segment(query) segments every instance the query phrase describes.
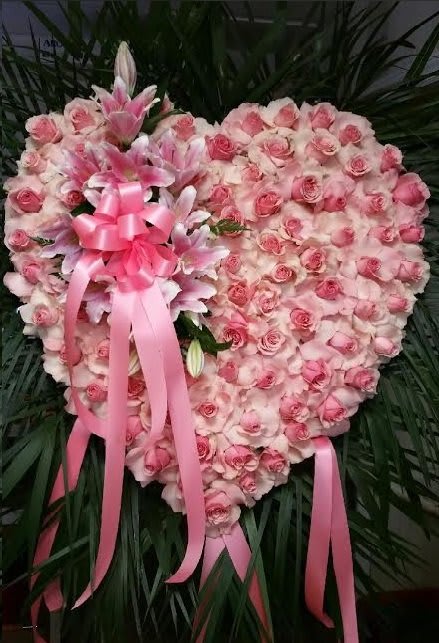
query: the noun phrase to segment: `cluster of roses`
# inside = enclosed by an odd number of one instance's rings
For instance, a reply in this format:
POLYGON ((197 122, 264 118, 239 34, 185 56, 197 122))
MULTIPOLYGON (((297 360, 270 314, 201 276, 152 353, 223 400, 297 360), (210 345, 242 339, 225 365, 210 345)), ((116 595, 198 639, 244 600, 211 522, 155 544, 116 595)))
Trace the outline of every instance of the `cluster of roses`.
MULTIPOLYGON (((312 438, 319 435, 336 435, 348 429, 349 421, 363 399, 374 394, 379 376, 378 365, 400 352, 403 330, 416 298, 428 281, 428 268, 419 245, 424 233, 421 223, 427 212, 428 189, 416 174, 402 172, 402 154, 395 146, 378 144, 367 119, 337 110, 330 104, 297 106, 287 97, 264 106, 247 103, 232 111, 219 127, 189 115, 168 117, 158 128, 175 132, 182 154, 195 136, 203 135, 207 145, 206 170, 196 181, 198 203, 211 212, 214 221, 229 220, 243 226, 225 237, 230 254, 220 263, 216 295, 209 303, 211 315, 206 321, 215 336, 232 344, 229 350, 220 353, 217 360, 207 360, 202 376, 188 384, 206 493, 206 512, 210 534, 227 531, 239 516, 239 504, 251 505, 274 486, 286 482, 290 466, 313 453, 312 438)), ((137 436, 126 460, 140 482, 157 479, 165 485, 163 496, 177 512, 184 509, 170 433, 144 453, 145 433, 137 436)), ((147 403, 141 413, 143 427, 149 424, 147 403)))
MULTIPOLYGON (((169 243, 179 260, 171 279, 156 278, 174 320, 182 312, 207 325, 218 340, 232 344, 216 358, 207 356, 200 377, 187 377, 205 493, 206 516, 210 535, 228 531, 240 515, 240 504, 250 506, 273 487, 286 481, 291 465, 313 454, 312 437, 345 432, 362 399, 375 393, 379 364, 400 352, 405 322, 429 276, 419 243, 422 239, 428 189, 416 174, 403 173, 401 152, 391 145, 379 145, 367 120, 325 104, 296 106, 290 99, 277 100, 265 107, 247 103, 232 111, 219 126, 187 114, 164 117, 151 137, 139 133, 154 100, 154 86, 131 99, 127 90, 129 83, 117 77, 112 94, 95 87, 97 100, 74 99, 61 114, 31 117, 25 126, 29 134, 16 177, 7 181, 5 240, 16 272, 6 274, 5 283, 25 304, 19 308, 27 334, 39 335, 44 344, 44 367, 58 381, 70 386, 64 343, 63 315, 69 277, 82 251, 71 226, 72 212, 87 203, 97 206, 103 190, 112 190, 121 182, 140 181, 146 201, 156 197, 175 213, 176 221, 169 243), (218 245, 207 222, 230 224, 218 245)), ((171 430, 168 423, 154 445, 148 439, 151 418, 145 383, 134 347, 130 359, 128 394, 127 464, 142 486, 155 479, 164 485, 163 497, 175 511, 185 511, 171 430)), ((101 277, 88 287, 77 325, 78 354, 73 381, 82 401, 100 417, 106 416, 112 278, 101 277)), ((75 413, 67 388, 68 411, 75 413)))

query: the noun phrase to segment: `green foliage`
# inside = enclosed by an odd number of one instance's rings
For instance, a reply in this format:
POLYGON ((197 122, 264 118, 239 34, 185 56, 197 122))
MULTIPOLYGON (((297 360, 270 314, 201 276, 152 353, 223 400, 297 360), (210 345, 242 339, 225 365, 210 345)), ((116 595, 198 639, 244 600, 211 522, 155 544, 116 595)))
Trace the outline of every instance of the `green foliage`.
MULTIPOLYGON (((436 480, 439 445, 439 204, 439 85, 437 72, 425 72, 439 38, 437 25, 414 58, 410 41, 416 27, 392 41, 382 37, 382 29, 395 7, 377 2, 360 11, 355 3, 310 2, 305 36, 287 39, 285 22, 293 3, 279 2, 276 16, 255 41, 242 34, 242 26, 233 16, 233 3, 185 1, 176 9, 166 2, 152 2, 147 16, 140 15, 136 2, 106 1, 93 21, 89 21, 78 2, 61 3, 69 28, 61 32, 35 3, 26 2, 36 18, 65 48, 62 54, 41 55, 35 40, 31 52, 14 49, 6 33, 3 51, 3 166, 6 175, 15 173, 15 160, 23 147, 24 119, 41 111, 59 109, 73 96, 89 97, 91 83, 107 86, 112 82, 112 66, 119 40, 128 39, 138 66, 138 87, 157 82, 160 96, 167 92, 178 107, 215 121, 241 102, 264 102, 283 95, 292 95, 297 102, 324 100, 369 117, 380 141, 393 143, 403 150, 407 168, 419 172, 433 192, 424 247, 433 275, 408 325, 403 353, 382 370, 378 396, 364 404, 354 418, 350 433, 335 440, 348 504, 358 593, 365 594, 380 589, 369 572, 369 565, 397 581, 410 582, 405 565, 421 561, 401 535, 388 530, 389 511, 396 508, 428 533, 432 525, 423 506, 435 498, 431 485, 436 480), (396 82, 386 81, 386 73, 412 55, 406 75, 396 82)), ((63 641, 189 641, 191 624, 198 601, 215 589, 206 641, 255 641, 256 617, 226 555, 219 560, 207 587, 198 595, 198 577, 181 586, 168 586, 164 581, 175 570, 184 550, 184 519, 164 505, 157 485, 142 489, 127 473, 117 552, 108 576, 92 600, 73 612, 65 610, 60 624, 63 641)), ((39 343, 24 337, 14 297, 5 295, 3 365, 4 399, 4 488, 6 512, 17 511, 15 523, 8 529, 4 554, 7 583, 31 567, 32 555, 56 469, 65 457, 65 445, 72 419, 62 413, 62 391, 42 370, 39 343)), ((290 482, 262 499, 253 510, 244 511, 242 521, 253 550, 253 563, 259 573, 276 640, 335 640, 307 612, 303 604, 303 573, 311 507, 313 462, 295 465, 290 482)), ((43 566, 33 595, 39 593, 49 580, 60 574, 69 608, 89 578, 97 547, 103 474, 103 447, 97 438, 91 442, 77 488, 57 507, 63 520, 52 557, 43 566)), ((335 583, 330 581, 327 594, 328 610, 337 615, 335 583)), ((189 338, 200 337, 198 329, 183 323, 189 338)), ((2 252, 2 266, 8 268, 7 254, 2 252)), ((252 23, 252 3, 245 3, 252 23)), ((428 19, 437 23, 437 12, 428 19)))
POLYGON ((208 327, 204 325, 200 328, 188 317, 184 314, 180 314, 174 325, 176 330, 177 336, 181 339, 186 340, 198 339, 200 343, 203 352, 216 356, 218 352, 230 348, 231 342, 218 343, 208 327))

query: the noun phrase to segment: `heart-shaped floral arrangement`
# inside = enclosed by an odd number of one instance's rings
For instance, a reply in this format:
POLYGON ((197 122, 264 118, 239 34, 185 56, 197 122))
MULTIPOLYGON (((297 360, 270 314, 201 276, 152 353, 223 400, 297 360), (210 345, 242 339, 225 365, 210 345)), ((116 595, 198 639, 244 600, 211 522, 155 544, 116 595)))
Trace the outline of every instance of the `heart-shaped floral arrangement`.
MULTIPOLYGON (((147 88, 131 100, 129 70, 120 70, 112 94, 96 87, 94 100, 74 99, 63 111, 28 119, 26 147, 18 164, 18 176, 7 180, 5 240, 16 272, 6 274, 5 283, 24 303, 19 310, 25 324, 24 333, 42 338, 44 369, 66 387, 67 410, 75 414, 78 400, 98 418, 106 418, 113 293, 119 277, 137 278, 144 257, 149 267, 163 264, 153 273, 176 330, 187 366, 186 377, 202 479, 208 535, 228 534, 238 519, 241 505, 251 506, 273 487, 286 482, 291 466, 314 453, 313 437, 343 433, 362 400, 375 394, 380 365, 400 352, 404 325, 429 276, 420 245, 429 190, 416 174, 404 172, 401 153, 395 146, 378 144, 368 120, 324 103, 298 106, 288 97, 266 105, 245 104, 232 111, 219 126, 175 111, 167 98, 162 105, 162 119, 150 137, 140 132, 155 97, 155 87, 147 88), (101 253, 106 269, 95 272, 85 292, 76 325, 72 391, 64 337, 65 303, 72 272, 86 249, 102 247, 87 245, 88 225, 97 215, 101 226, 119 227, 114 253, 101 253), (143 213, 140 232, 122 233, 122 216, 101 204, 119 191, 123 202, 123 185, 137 188, 143 213), (172 214, 172 225, 159 227, 158 218, 172 214), (140 236, 156 242, 154 258, 140 236)), ((162 496, 176 512, 186 510, 169 416, 151 441, 151 405, 138 354, 132 342, 128 370, 128 419, 126 427, 126 463, 142 486, 154 480, 164 485, 162 496)))

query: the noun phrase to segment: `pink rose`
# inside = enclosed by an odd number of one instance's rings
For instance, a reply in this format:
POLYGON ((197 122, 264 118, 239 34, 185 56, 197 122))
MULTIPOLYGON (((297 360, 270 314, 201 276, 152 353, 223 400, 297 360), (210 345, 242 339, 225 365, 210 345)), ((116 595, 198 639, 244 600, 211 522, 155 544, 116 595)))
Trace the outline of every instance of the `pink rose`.
POLYGON ((283 106, 278 112, 274 119, 275 125, 279 127, 292 128, 299 116, 299 111, 296 105, 292 102, 283 106))
POLYGON ((373 342, 373 348, 375 352, 379 355, 387 356, 388 357, 392 357, 397 354, 399 349, 397 344, 396 344, 387 337, 376 336, 373 342))
POLYGON ((214 450, 208 437, 199 435, 196 435, 196 441, 197 447, 198 457, 201 462, 208 463, 212 461, 214 454, 214 450))
POLYGON ((302 441, 310 439, 310 433, 306 424, 302 422, 290 422, 285 428, 284 432, 287 438, 290 443, 294 443, 298 441, 302 441))
POLYGON ((296 239, 300 238, 300 232, 303 226, 301 221, 297 218, 292 217, 287 219, 283 223, 283 227, 287 235, 292 238, 296 239))
MULTIPOLYGON (((225 220, 242 225, 244 224, 244 219, 243 215, 234 205, 228 205, 222 208, 220 216, 220 220, 225 220)), ((242 233, 239 230, 234 232, 228 232, 224 233, 228 236, 233 237, 239 236, 242 233)))
POLYGON ((409 224, 406 224, 399 227, 399 232, 401 240, 406 243, 418 243, 423 240, 425 231, 423 227, 409 224))
POLYGON ((24 230, 18 228, 12 232, 9 236, 7 241, 9 246, 15 251, 18 252, 22 251, 29 247, 32 242, 32 240, 24 230))
POLYGON ((20 272, 30 284, 37 284, 41 277, 42 273, 42 268, 41 264, 37 261, 30 260, 23 262, 20 272))
POLYGON ((195 134, 195 130, 194 119, 189 113, 185 115, 180 117, 176 121, 172 126, 172 128, 175 132, 177 136, 180 140, 186 141, 195 134))
POLYGON ((127 421, 126 438, 126 446, 131 446, 135 440, 138 435, 142 432, 143 428, 139 417, 137 416, 129 416, 127 421))
POLYGON ((312 158, 316 159, 319 163, 323 164, 326 162, 340 150, 340 143, 333 135, 323 129, 322 131, 317 131, 312 140, 306 147, 306 153, 312 158))
POLYGON ((22 167, 30 173, 39 173, 44 172, 47 166, 47 161, 41 157, 41 155, 35 150, 24 150, 21 156, 20 163, 22 167))
POLYGON ((9 193, 9 197, 12 205, 15 210, 20 213, 35 213, 40 211, 45 197, 40 193, 35 192, 32 188, 22 188, 22 189, 16 190, 9 193))
POLYGON ((260 218, 265 217, 278 213, 282 205, 282 199, 280 195, 275 191, 271 190, 271 191, 262 192, 255 200, 255 212, 260 218))
POLYGON ((301 373, 303 378, 309 385, 312 390, 322 390, 327 387, 331 379, 331 370, 322 358, 317 360, 311 360, 303 362, 301 373))
POLYGON ((343 354, 352 354, 357 352, 358 348, 358 342, 353 338, 341 332, 337 331, 327 343, 332 347, 343 354))
POLYGON ((231 199, 231 191, 229 187, 225 185, 219 184, 214 187, 210 195, 209 200, 212 204, 219 205, 224 205, 227 201, 231 199))
POLYGON ((259 182, 262 178, 263 174, 259 167, 256 164, 250 163, 241 171, 242 179, 245 182, 259 182))
POLYGON ((281 473, 285 468, 287 464, 285 459, 283 455, 278 451, 274 449, 270 448, 265 448, 262 453, 260 457, 260 461, 261 465, 269 471, 273 473, 281 473))
POLYGON ((277 353, 286 340, 285 336, 277 329, 272 328, 265 333, 262 337, 258 339, 257 348, 260 353, 264 355, 272 355, 277 353))
POLYGON ((99 403, 105 401, 107 398, 107 389, 100 380, 96 380, 93 382, 89 383, 85 390, 88 399, 93 403, 99 403))
POLYGON ((365 320, 369 320, 375 316, 378 310, 377 304, 369 300, 359 300, 355 307, 354 312, 360 319, 365 320))
POLYGON ((273 370, 266 369, 261 373, 256 382, 256 387, 262 389, 266 390, 272 388, 276 384, 277 380, 276 374, 273 370))
POLYGON ((373 216, 383 214, 388 208, 390 204, 388 198, 382 193, 379 192, 366 195, 365 203, 364 208, 366 213, 373 216))
POLYGON ((338 136, 341 144, 346 146, 348 143, 357 144, 362 140, 362 133, 360 129, 356 125, 352 124, 349 124, 342 128, 339 132, 338 136))
MULTIPOLYGON (((82 354, 80 349, 75 345, 74 348, 72 357, 72 361, 73 365, 75 365, 79 363, 82 357, 82 354)), ((66 364, 67 362, 67 351, 66 346, 67 345, 63 344, 62 345, 59 352, 59 358, 62 363, 66 364)))
POLYGON ((348 160, 345 166, 345 171, 352 176, 356 178, 363 176, 371 171, 371 166, 368 159, 362 154, 357 154, 348 160))
POLYGON ((390 294, 387 300, 388 311, 394 314, 407 311, 409 307, 409 302, 406 298, 396 293, 392 293, 394 294, 390 294))
POLYGON ((62 135, 55 122, 51 117, 44 115, 40 115, 29 118, 26 123, 25 128, 35 142, 41 145, 48 143, 53 143, 59 141, 62 135))
POLYGON ((300 262, 303 267, 309 272, 319 273, 324 271, 326 268, 326 254, 323 248, 314 248, 310 247, 303 252, 300 257, 300 262))
POLYGON ((397 278, 404 282, 413 282, 418 281, 422 278, 424 271, 423 265, 418 262, 403 260, 400 264, 397 275, 397 278))
POLYGON ((301 332, 309 333, 314 331, 316 326, 316 321, 313 314, 309 311, 301 308, 294 308, 290 313, 290 319, 292 324, 295 329, 301 332))
POLYGON ((347 194, 346 184, 341 181, 330 181, 325 187, 323 193, 324 200, 323 209, 328 212, 333 212, 344 211, 347 203, 346 193, 347 194))
POLYGON ((341 403, 336 396, 329 394, 322 404, 318 408, 318 413, 321 420, 324 426, 327 426, 341 421, 345 418, 347 414, 347 410, 341 403))
POLYGON ((265 287, 257 296, 256 301, 256 305, 260 312, 265 315, 270 315, 273 311, 278 306, 279 300, 279 293, 275 290, 265 287))
POLYGON ((222 264, 227 271, 232 274, 236 274, 240 269, 242 265, 241 259, 239 255, 235 254, 230 254, 223 262, 222 264))
POLYGON ((212 401, 206 401, 202 403, 197 407, 197 411, 204 417, 209 419, 216 416, 218 411, 218 406, 212 401))
POLYGON ((257 489, 255 474, 252 472, 246 472, 240 476, 238 480, 239 485, 242 490, 247 494, 251 495, 256 493, 257 489))
POLYGON ((400 167, 402 163, 402 152, 396 147, 392 145, 388 144, 384 146, 382 155, 380 168, 381 172, 384 172, 391 169, 400 167))
POLYGON ((295 396, 284 395, 281 399, 279 410, 280 415, 283 420, 288 422, 292 421, 301 422, 307 419, 309 415, 309 411, 306 405, 295 396))
POLYGON ((158 446, 154 446, 146 451, 144 458, 144 468, 145 472, 149 477, 153 477, 159 473, 169 465, 171 461, 171 457, 167 449, 158 446))
POLYGON ((64 194, 63 194, 61 199, 64 204, 71 210, 75 209, 78 206, 85 201, 84 195, 78 190, 71 190, 64 194))
POLYGON ((224 378, 226 382, 231 383, 236 381, 238 374, 238 368, 235 362, 228 360, 219 368, 218 373, 220 377, 224 378))
POLYGON ((279 159, 285 161, 291 154, 290 146, 288 142, 285 138, 278 136, 270 136, 264 140, 263 144, 263 148, 266 154, 271 157, 275 159, 279 159))
POLYGON ((254 452, 249 447, 240 445, 232 445, 224 451, 224 459, 227 465, 239 473, 244 470, 251 471, 256 469, 258 462, 254 452))
POLYGON ((236 146, 228 137, 223 134, 218 134, 213 137, 207 137, 206 140, 209 154, 212 160, 230 161, 235 155, 237 151, 236 146))
POLYGON ((264 129, 264 124, 258 112, 253 110, 246 114, 241 124, 241 129, 250 136, 254 136, 260 132, 264 129))
POLYGON ((205 509, 207 522, 212 526, 219 527, 229 526, 229 524, 232 512, 232 503, 229 497, 225 491, 214 489, 209 489, 205 495, 205 509))
POLYGON ((276 255, 280 255, 285 252, 284 245, 281 239, 272 233, 267 233, 265 232, 260 234, 257 242, 259 247, 266 252, 268 252, 276 255))
POLYGON ((109 340, 102 340, 96 347, 96 353, 98 358, 103 359, 108 359, 109 355, 110 348, 110 344, 109 340))
POLYGON ((227 292, 228 298, 231 302, 238 306, 243 306, 247 304, 250 298, 250 289, 245 281, 239 281, 230 286, 227 292))
POLYGON ((45 328, 52 326, 57 323, 59 316, 58 312, 54 309, 49 309, 45 304, 36 305, 32 314, 32 322, 37 326, 45 328))
POLYGON ((345 374, 344 379, 345 384, 366 392, 372 393, 375 392, 378 376, 378 372, 359 366, 348 370, 345 374))
POLYGON ((131 399, 139 398, 145 390, 145 384, 143 380, 135 377, 128 377, 128 398, 131 399))
POLYGON ((222 337, 224 342, 232 342, 230 349, 232 350, 236 350, 246 344, 248 339, 247 325, 239 321, 230 321, 225 327, 223 331, 222 337))
POLYGON ((313 129, 321 128, 323 129, 327 129, 331 126, 335 119, 336 111, 332 105, 328 103, 322 103, 315 106, 310 115, 310 119, 311 125, 313 129))
POLYGON ((355 238, 355 234, 354 230, 350 227, 345 227, 333 231, 331 234, 331 242, 337 247, 344 247, 352 244, 355 238))
POLYGON ((291 280, 296 278, 296 274, 291 268, 284 264, 278 263, 272 270, 270 274, 273 281, 277 283, 283 283, 291 280))
POLYGON ((327 278, 320 282, 315 289, 315 292, 317 296, 323 299, 331 300, 335 300, 339 295, 343 293, 343 290, 339 281, 335 278, 327 278))
POLYGON ((375 279, 379 278, 379 274, 381 269, 382 263, 378 258, 374 257, 361 257, 356 263, 357 269, 359 274, 366 278, 375 279))
POLYGON ((322 186, 320 181, 315 175, 306 175, 294 179, 292 186, 291 196, 295 201, 313 204, 319 201, 322 197, 322 186))
POLYGON ((378 239, 382 243, 391 243, 394 241, 395 235, 394 231, 392 227, 377 226, 370 229, 369 235, 374 238, 378 239))
POLYGON ((393 198, 395 201, 399 201, 409 206, 415 207, 418 209, 422 208, 425 204, 426 200, 430 197, 430 192, 427 186, 420 178, 417 174, 411 173, 407 173, 407 174, 400 176, 393 192, 393 198))
POLYGON ((67 104, 64 111, 64 115, 66 120, 70 121, 76 133, 77 132, 95 125, 95 120, 93 114, 90 109, 91 101, 87 101, 82 99, 75 99, 67 104))
POLYGON ((245 432, 251 435, 254 434, 259 434, 261 427, 261 423, 260 419, 258 415, 255 411, 248 411, 244 412, 241 418, 240 423, 241 426, 245 432))

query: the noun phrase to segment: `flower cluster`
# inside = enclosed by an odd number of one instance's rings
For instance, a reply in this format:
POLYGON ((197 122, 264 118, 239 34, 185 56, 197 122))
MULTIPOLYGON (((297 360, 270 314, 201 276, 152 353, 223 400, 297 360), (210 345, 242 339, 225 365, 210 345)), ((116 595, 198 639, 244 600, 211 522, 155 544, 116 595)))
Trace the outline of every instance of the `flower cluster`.
MULTIPOLYGON (((394 146, 378 144, 369 121, 357 115, 338 111, 330 104, 304 105, 299 109, 288 97, 267 105, 245 104, 232 111, 220 125, 212 126, 189 115, 168 117, 159 127, 156 137, 164 130, 175 132, 182 155, 198 135, 205 137, 205 172, 195 180, 199 204, 211 212, 214 222, 226 219, 243 226, 225 237, 229 253, 219 267, 216 296, 209 302, 211 316, 205 320, 214 335, 232 345, 215 360, 207 360, 201 377, 188 382, 205 490, 205 507, 210 534, 228 531, 239 515, 239 504, 250 506, 274 486, 286 482, 290 466, 313 453, 312 437, 338 434, 349 429, 349 420, 363 400, 375 393, 381 364, 400 352, 403 330, 416 298, 428 281, 428 268, 419 245, 424 233, 421 223, 427 212, 428 189, 416 174, 403 172, 401 151, 394 146)), ((148 404, 144 405, 140 419, 143 430, 135 439, 127 457, 128 464, 142 485, 155 478, 165 485, 163 496, 177 512, 184 508, 170 435, 153 448, 144 449, 149 423, 148 404)))
MULTIPOLYGON (((312 437, 343 433, 362 400, 376 392, 380 364, 400 352, 404 325, 429 277, 420 246, 429 190, 416 174, 404 172, 401 153, 395 146, 378 144, 368 120, 325 104, 296 106, 290 98, 276 100, 267 106, 245 104, 232 111, 219 126, 188 114, 166 115, 149 138, 140 130, 156 98, 154 86, 131 98, 136 79, 132 60, 119 60, 113 93, 96 87, 94 100, 74 99, 61 114, 39 115, 28 120, 26 147, 18 164, 18 175, 7 181, 5 241, 15 270, 5 276, 5 283, 24 303, 19 309, 27 333, 42 338, 44 367, 57 381, 77 387, 80 399, 101 418, 106 416, 109 352, 109 324, 114 286, 113 277, 96 278, 87 289, 77 326, 77 357, 71 383, 66 364, 63 319, 69 277, 83 251, 71 225, 75 213, 95 208, 103 193, 112 191, 122 182, 140 182, 145 201, 157 200, 175 213, 175 224, 168 243, 179 260, 172 278, 156 278, 175 322, 181 313, 230 347, 216 357, 200 354, 199 340, 188 355, 193 368, 187 379, 204 488, 208 534, 227 533, 239 517, 240 505, 251 506, 274 486, 286 482, 291 466, 314 453, 312 437), (218 244, 211 230, 221 226, 225 232, 218 244)), ((127 465, 143 486, 154 480, 164 485, 163 497, 175 511, 185 511, 170 423, 155 442, 150 441, 151 410, 138 358, 133 346, 128 375, 127 465)), ((74 406, 66 389, 67 409, 74 414, 74 406)))

